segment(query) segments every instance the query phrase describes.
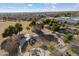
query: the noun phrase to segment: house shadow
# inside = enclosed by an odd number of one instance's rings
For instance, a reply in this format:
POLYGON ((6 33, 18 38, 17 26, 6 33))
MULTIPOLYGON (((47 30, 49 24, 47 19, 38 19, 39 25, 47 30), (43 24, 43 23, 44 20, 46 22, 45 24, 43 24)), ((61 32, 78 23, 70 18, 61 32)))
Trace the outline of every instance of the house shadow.
POLYGON ((43 41, 48 41, 46 42, 55 41, 55 37, 51 34, 45 34, 41 31, 38 32, 39 38, 43 41))
POLYGON ((52 35, 46 34, 43 36, 45 40, 51 42, 49 41, 54 41, 54 36, 52 35))

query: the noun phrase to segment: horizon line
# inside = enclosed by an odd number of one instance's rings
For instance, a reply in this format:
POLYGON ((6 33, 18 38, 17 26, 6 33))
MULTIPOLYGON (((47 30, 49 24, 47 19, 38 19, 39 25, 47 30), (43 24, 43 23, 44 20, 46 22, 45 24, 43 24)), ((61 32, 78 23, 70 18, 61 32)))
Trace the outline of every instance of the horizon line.
POLYGON ((35 11, 37 12, 33 11, 28 11, 30 12, 26 11, 19 11, 7 12, 0 12, 1 13, 36 13, 47 12, 63 12, 74 11, 79 11, 79 10, 64 10, 62 11, 35 11))

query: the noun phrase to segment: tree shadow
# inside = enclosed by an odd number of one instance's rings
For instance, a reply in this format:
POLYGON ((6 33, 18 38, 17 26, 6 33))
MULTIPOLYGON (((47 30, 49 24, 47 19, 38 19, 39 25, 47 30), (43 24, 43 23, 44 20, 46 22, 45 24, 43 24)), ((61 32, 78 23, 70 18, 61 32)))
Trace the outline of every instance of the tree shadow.
POLYGON ((40 30, 35 32, 40 36, 43 36, 45 34, 40 30))

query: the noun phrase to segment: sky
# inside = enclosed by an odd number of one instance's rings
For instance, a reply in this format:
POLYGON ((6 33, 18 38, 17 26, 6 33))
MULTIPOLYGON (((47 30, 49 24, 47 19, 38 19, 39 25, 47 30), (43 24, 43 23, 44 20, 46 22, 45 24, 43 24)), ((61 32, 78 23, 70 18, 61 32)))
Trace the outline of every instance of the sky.
POLYGON ((58 11, 70 11, 79 10, 79 3, 0 3, 0 12, 45 12, 58 11))

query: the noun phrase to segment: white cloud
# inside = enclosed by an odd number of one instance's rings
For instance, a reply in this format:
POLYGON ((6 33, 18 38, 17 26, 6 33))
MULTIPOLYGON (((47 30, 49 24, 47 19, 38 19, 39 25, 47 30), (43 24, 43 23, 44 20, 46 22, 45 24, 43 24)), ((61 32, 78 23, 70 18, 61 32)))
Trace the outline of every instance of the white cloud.
POLYGON ((33 4, 29 4, 26 6, 33 6, 33 4))

